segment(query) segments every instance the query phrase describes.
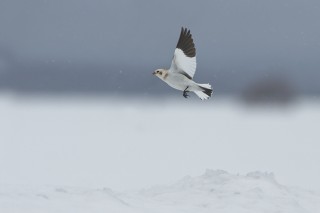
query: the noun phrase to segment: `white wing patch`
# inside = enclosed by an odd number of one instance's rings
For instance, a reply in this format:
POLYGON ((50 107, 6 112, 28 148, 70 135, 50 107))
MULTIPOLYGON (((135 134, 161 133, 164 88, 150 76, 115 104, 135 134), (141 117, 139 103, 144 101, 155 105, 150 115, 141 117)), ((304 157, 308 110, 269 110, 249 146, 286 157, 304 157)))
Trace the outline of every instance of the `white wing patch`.
POLYGON ((176 47, 174 54, 174 55, 171 66, 169 70, 169 71, 174 72, 182 73, 184 72, 190 76, 192 79, 194 75, 196 70, 196 57, 187 57, 181 49, 177 48, 176 47))

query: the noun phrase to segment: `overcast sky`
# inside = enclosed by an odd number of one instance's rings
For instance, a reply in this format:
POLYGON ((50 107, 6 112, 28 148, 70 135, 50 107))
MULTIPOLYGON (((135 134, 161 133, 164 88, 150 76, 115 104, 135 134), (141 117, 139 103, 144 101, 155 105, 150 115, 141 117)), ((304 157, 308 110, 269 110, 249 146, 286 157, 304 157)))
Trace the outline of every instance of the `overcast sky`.
POLYGON ((173 51, 179 35, 181 26, 190 27, 196 43, 198 62, 203 65, 208 66, 220 63, 235 63, 239 61, 276 60, 296 60, 317 61, 320 54, 320 1, 314 0, 274 0, 268 1, 246 0, 182 1, 173 1, 167 0, 157 1, 139 0, 135 1, 125 0, 110 1, 96 0, 0 0, 0 48, 11 49, 13 53, 22 58, 33 58, 39 60, 82 60, 103 62, 109 64, 148 64, 156 67, 161 66, 169 66, 173 51))

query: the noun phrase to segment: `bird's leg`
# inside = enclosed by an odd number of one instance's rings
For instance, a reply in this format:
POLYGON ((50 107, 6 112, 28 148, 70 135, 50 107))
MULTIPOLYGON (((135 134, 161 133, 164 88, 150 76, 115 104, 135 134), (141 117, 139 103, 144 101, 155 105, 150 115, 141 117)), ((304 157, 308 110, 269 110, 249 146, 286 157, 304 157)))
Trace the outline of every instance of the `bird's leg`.
POLYGON ((190 92, 186 90, 190 87, 188 85, 183 92, 183 96, 186 98, 188 98, 189 95, 186 93, 190 92))

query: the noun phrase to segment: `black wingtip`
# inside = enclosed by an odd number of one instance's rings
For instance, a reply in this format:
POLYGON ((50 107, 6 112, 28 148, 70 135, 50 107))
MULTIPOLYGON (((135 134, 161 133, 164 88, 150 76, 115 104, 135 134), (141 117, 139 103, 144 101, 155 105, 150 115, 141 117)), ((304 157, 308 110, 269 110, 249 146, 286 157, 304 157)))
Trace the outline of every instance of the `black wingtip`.
POLYGON ((196 53, 196 51, 192 36, 190 30, 186 28, 182 27, 181 26, 181 31, 180 35, 176 48, 178 48, 182 50, 186 56, 191 57, 195 57, 196 53))

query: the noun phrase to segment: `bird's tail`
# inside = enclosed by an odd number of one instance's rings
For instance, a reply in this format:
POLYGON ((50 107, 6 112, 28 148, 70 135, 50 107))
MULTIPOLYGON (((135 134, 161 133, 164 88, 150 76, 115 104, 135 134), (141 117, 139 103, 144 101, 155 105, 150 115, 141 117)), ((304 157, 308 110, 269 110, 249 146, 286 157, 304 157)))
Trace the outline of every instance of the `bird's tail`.
POLYGON ((198 84, 198 85, 200 89, 200 91, 194 91, 197 96, 202 100, 206 100, 210 98, 213 92, 212 88, 210 84, 198 84))

